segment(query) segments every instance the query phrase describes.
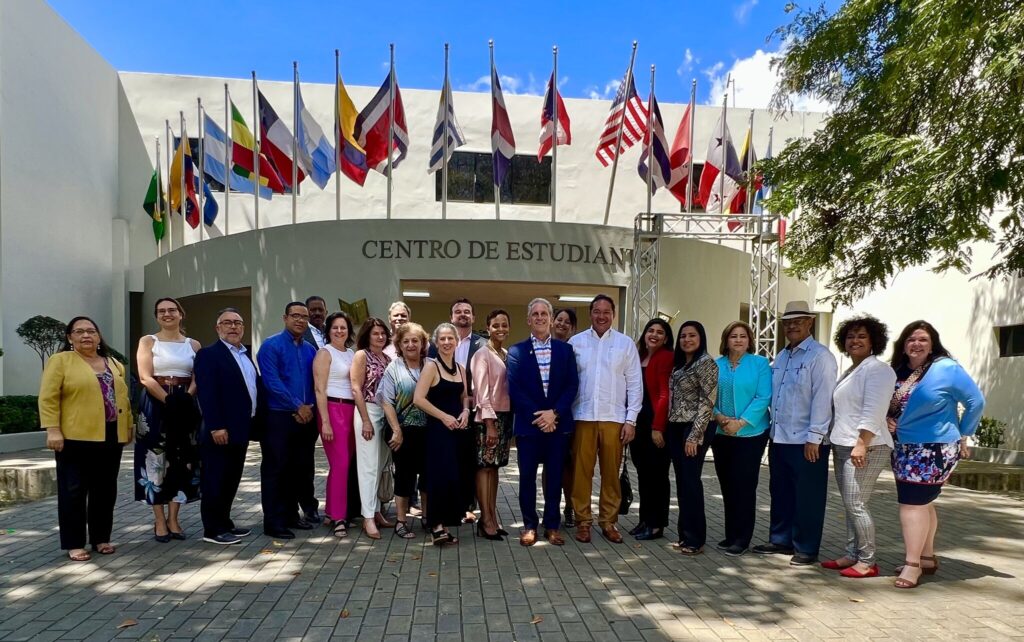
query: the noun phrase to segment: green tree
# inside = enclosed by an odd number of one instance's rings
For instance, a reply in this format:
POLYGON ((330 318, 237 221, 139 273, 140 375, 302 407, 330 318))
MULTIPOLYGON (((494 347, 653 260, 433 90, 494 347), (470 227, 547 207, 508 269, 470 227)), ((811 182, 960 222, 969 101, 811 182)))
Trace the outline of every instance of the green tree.
POLYGON ((66 338, 65 334, 66 324, 54 318, 42 315, 37 315, 23 322, 16 330, 17 335, 40 356, 42 366, 45 367, 46 358, 59 350, 66 338))
POLYGON ((997 250, 988 278, 1024 275, 1024 3, 1016 0, 848 0, 834 13, 788 5, 795 19, 775 34, 785 45, 777 66, 781 78, 772 106, 780 111, 789 108, 792 92, 821 96, 835 106, 830 118, 812 138, 795 142, 762 167, 774 190, 769 206, 778 214, 801 213, 786 242, 785 252, 797 276, 829 274, 835 299, 847 303, 874 287, 881 286, 906 267, 934 262, 936 270, 971 270, 971 242, 995 241, 997 250))

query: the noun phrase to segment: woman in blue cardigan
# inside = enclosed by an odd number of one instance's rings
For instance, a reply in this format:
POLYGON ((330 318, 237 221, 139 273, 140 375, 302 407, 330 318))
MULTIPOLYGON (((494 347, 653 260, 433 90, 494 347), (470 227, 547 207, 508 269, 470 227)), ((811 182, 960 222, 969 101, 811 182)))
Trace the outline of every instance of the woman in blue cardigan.
POLYGON ((891 364, 897 375, 897 382, 888 413, 888 426, 895 434, 896 443, 893 455, 893 467, 896 480, 901 524, 906 551, 905 564, 897 570, 901 574, 894 583, 898 589, 916 588, 922 574, 933 575, 939 567, 934 552, 934 539, 937 528, 937 516, 933 503, 961 457, 967 454, 966 438, 975 432, 982 416, 984 398, 976 383, 944 348, 934 327, 925 321, 915 321, 906 326, 895 344, 891 364), (962 416, 958 412, 958 405, 965 407, 962 416))
POLYGON ((718 428, 712 443, 715 468, 722 490, 724 503, 725 539, 717 544, 728 556, 738 556, 747 552, 755 524, 756 496, 761 460, 767 444, 769 423, 768 414, 772 393, 772 374, 768 359, 754 353, 753 331, 747 323, 737 321, 728 325, 722 333, 720 349, 721 355, 717 360, 719 376, 717 400, 714 411, 718 428))

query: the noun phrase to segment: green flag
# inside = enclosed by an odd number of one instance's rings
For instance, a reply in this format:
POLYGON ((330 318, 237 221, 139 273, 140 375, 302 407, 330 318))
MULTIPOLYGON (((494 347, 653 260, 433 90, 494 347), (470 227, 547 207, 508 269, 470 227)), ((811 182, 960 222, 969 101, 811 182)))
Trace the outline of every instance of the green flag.
POLYGON ((166 208, 162 184, 158 171, 154 170, 143 204, 143 208, 152 219, 153 229, 155 239, 158 243, 164 236, 165 232, 165 223, 163 219, 163 212, 166 208))

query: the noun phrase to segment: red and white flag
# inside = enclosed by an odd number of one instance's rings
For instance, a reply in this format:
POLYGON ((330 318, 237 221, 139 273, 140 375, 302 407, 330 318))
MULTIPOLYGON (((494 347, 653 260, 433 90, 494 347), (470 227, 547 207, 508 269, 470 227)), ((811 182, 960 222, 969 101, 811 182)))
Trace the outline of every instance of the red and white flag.
POLYGON ((570 119, 561 96, 555 85, 554 73, 552 74, 545 93, 541 117, 541 129, 539 138, 538 161, 542 161, 543 157, 552 149, 553 144, 562 145, 571 145, 571 138, 570 119), (557 102, 557 141, 554 136, 556 129, 555 120, 556 100, 557 102))
MULTIPOLYGON (((385 79, 379 90, 359 114, 354 127, 354 135, 358 143, 365 150, 368 167, 383 174, 387 174, 388 146, 388 129, 391 118, 388 108, 391 104, 392 70, 385 79)), ((406 157, 409 141, 403 102, 396 79, 394 85, 393 115, 394 127, 391 137, 392 152, 397 151, 397 156, 392 158, 392 169, 397 168, 400 162, 406 157)))
POLYGON ((671 172, 671 180, 668 186, 669 191, 686 207, 689 197, 687 193, 690 184, 689 173, 692 154, 691 127, 692 108, 692 103, 687 106, 672 144, 669 157, 671 172))
MULTIPOLYGON (((262 93, 258 90, 258 98, 259 124, 261 132, 261 152, 267 156, 286 188, 291 189, 293 166, 292 152, 294 139, 286 124, 279 118, 276 112, 262 93)), ((305 175, 300 166, 297 170, 297 182, 301 184, 305 175)))
POLYGON ((728 206, 739 191, 742 174, 742 169, 728 128, 720 117, 710 141, 706 156, 706 160, 701 174, 698 199, 707 212, 728 214, 728 206))
POLYGON ((629 70, 617 93, 607 119, 595 154, 600 163, 606 167, 612 163, 617 156, 633 145, 643 140, 646 133, 648 112, 646 107, 637 94, 632 74, 629 70), (622 133, 621 144, 616 148, 620 127, 622 133))

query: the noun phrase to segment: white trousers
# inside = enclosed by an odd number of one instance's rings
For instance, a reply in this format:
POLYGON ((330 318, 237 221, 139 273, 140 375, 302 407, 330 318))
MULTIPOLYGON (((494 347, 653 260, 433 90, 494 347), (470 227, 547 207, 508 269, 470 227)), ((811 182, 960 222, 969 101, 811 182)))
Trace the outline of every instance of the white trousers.
POLYGON ((371 440, 365 440, 362 433, 364 423, 360 414, 357 409, 354 419, 356 463, 361 507, 361 513, 364 518, 373 518, 380 506, 380 502, 378 498, 378 487, 380 476, 380 464, 381 432, 384 418, 383 411, 377 403, 366 403, 367 413, 373 426, 373 436, 371 440))

